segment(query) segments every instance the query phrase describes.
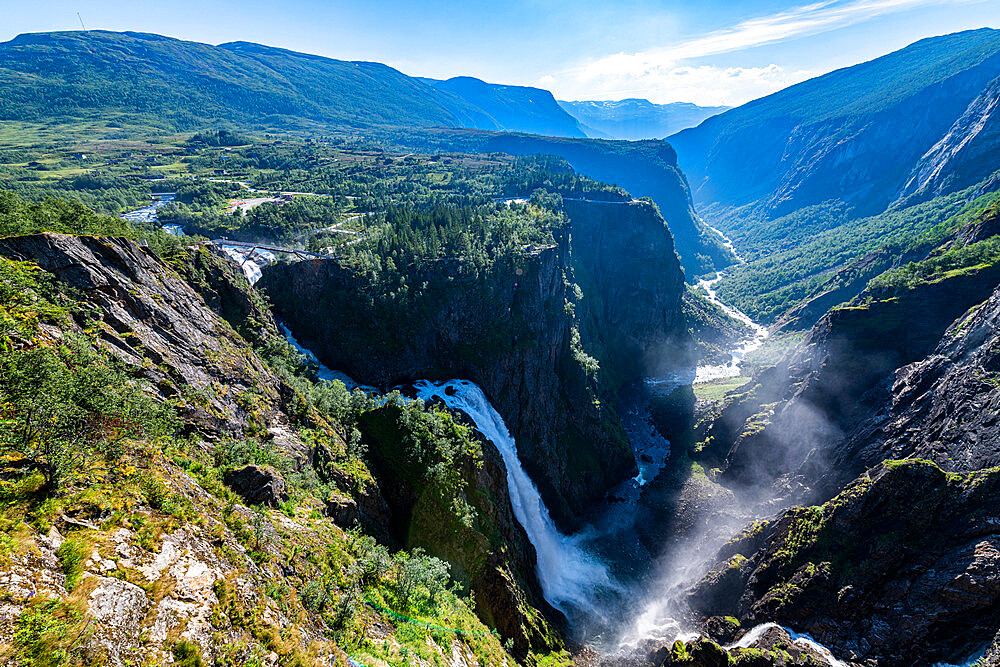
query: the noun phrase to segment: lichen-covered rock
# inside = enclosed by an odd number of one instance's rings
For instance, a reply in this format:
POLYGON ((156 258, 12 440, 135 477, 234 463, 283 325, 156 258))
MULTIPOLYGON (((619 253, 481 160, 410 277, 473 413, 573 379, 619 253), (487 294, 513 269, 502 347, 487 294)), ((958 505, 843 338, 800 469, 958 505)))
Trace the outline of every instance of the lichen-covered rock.
POLYGON ((348 528, 356 524, 360 518, 360 514, 357 503, 353 498, 335 493, 328 498, 325 503, 326 511, 327 515, 331 518, 339 525, 343 527, 348 528))
POLYGON ((111 662, 120 663, 128 659, 130 653, 139 650, 139 637, 136 629, 141 627, 151 604, 144 590, 136 585, 119 579, 99 576, 97 584, 88 596, 88 614, 94 621, 93 641, 105 649, 111 662))

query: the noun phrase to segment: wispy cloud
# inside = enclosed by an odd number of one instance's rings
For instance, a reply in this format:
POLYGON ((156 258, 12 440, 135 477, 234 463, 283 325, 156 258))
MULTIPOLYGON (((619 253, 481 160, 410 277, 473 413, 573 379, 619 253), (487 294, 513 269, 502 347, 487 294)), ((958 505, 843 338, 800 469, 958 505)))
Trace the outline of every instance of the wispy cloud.
POLYGON ((683 100, 703 104, 738 104, 803 80, 816 73, 801 69, 790 71, 773 64, 767 67, 738 68, 707 65, 684 65, 691 61, 817 34, 870 20, 884 15, 924 6, 974 2, 978 0, 824 0, 773 14, 743 21, 731 27, 702 35, 668 46, 632 53, 618 53, 588 61, 570 69, 544 77, 539 83, 555 88, 560 97, 610 99, 623 96, 645 96, 660 102, 683 100))

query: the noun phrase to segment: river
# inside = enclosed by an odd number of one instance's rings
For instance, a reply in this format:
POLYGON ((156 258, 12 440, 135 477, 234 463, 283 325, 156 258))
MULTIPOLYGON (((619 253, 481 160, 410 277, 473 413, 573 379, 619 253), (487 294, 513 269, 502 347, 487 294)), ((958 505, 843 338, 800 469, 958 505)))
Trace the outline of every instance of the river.
POLYGON ((738 344, 730 351, 730 362, 718 365, 699 365, 696 370, 694 382, 699 383, 739 376, 742 371, 741 365, 747 355, 761 347, 768 336, 767 328, 754 321, 744 313, 720 300, 715 289, 716 284, 726 276, 725 272, 719 272, 713 278, 701 280, 695 285, 705 290, 707 300, 717 306, 728 316, 737 320, 751 329, 753 334, 738 344))

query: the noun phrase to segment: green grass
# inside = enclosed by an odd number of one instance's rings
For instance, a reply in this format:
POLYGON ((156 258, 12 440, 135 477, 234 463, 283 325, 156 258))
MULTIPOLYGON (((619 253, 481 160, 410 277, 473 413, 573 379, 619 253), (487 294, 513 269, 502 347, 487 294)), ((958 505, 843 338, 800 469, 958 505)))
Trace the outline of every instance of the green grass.
POLYGON ((696 399, 708 401, 715 403, 722 403, 728 393, 746 384, 751 378, 742 376, 731 378, 727 378, 697 383, 693 385, 693 389, 696 399))

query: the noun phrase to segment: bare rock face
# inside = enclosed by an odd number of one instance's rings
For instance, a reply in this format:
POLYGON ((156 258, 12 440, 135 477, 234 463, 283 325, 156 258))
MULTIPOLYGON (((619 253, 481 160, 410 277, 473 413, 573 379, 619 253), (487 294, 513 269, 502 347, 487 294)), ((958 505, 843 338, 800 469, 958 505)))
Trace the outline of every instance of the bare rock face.
POLYGON ((48 233, 0 239, 0 254, 14 260, 33 262, 63 283, 76 290, 93 309, 99 328, 99 344, 146 376, 165 398, 183 396, 182 416, 186 422, 208 434, 240 435, 257 420, 260 427, 287 420, 282 413, 281 383, 252 352, 247 345, 217 314, 207 307, 202 297, 151 253, 127 239, 83 237, 48 233))
POLYGON ((1000 451, 996 446, 1000 435, 1000 291, 984 303, 973 308, 950 327, 934 352, 921 360, 898 369, 887 385, 889 398, 884 407, 854 433, 839 453, 840 458, 875 465, 885 458, 917 457, 933 460, 945 470, 963 472, 1000 465, 1000 451))
POLYGON ((249 465, 227 472, 224 477, 224 482, 229 486, 249 504, 275 507, 288 500, 285 481, 275 469, 269 467, 253 465, 249 465))
POLYGON ((111 662, 117 663, 127 661, 129 651, 125 648, 134 646, 136 639, 135 628, 140 627, 152 604, 144 590, 136 585, 119 579, 100 576, 98 584, 91 592, 88 598, 88 611, 94 622, 95 632, 93 640, 107 651, 111 662))
POLYGON ((985 86, 977 97, 973 99, 940 140, 925 153, 914 167, 909 179, 902 190, 901 198, 917 193, 928 195, 957 190, 972 184, 991 171, 998 157, 998 139, 1000 135, 1000 76, 985 86))
POLYGON ((822 507, 789 509, 780 519, 754 528, 721 549, 717 567, 691 594, 692 605, 708 614, 732 614, 745 625, 773 620, 809 634, 842 658, 882 667, 959 661, 989 643, 1000 626, 1000 546, 1000 474, 995 468, 963 475, 945 472, 931 462, 914 460, 889 464, 858 480, 822 507))
POLYGON ((680 332, 684 330, 682 304, 678 296, 684 293, 684 276, 674 254, 674 243, 665 221, 653 211, 652 205, 644 201, 608 202, 565 199, 564 205, 571 222, 572 247, 571 258, 574 278, 584 291, 584 297, 578 307, 584 348, 612 367, 607 371, 626 381, 644 377, 657 377, 682 365, 687 350, 680 332))

